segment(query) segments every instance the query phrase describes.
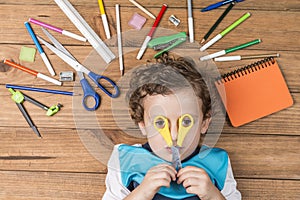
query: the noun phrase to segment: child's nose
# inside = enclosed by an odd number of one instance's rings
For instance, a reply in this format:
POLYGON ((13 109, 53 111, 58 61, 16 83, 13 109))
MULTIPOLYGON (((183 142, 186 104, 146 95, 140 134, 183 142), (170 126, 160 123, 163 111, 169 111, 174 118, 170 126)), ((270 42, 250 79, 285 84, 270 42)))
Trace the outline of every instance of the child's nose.
POLYGON ((173 122, 170 128, 171 137, 173 142, 175 142, 175 144, 172 145, 176 145, 177 138, 178 136, 178 130, 177 123, 174 124, 173 122))

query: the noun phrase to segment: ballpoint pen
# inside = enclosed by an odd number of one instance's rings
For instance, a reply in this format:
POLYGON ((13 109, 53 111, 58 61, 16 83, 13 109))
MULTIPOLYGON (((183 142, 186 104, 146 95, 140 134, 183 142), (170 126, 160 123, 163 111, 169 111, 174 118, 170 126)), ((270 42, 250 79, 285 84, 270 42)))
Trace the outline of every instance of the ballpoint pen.
POLYGON ((201 57, 200 60, 203 61, 215 58, 232 52, 245 48, 249 46, 251 46, 259 43, 262 41, 259 39, 257 39, 252 41, 233 47, 223 50, 217 52, 212 54, 210 54, 206 56, 201 57))
POLYGON ((150 31, 146 37, 143 43, 141 48, 140 49, 136 58, 139 60, 143 55, 147 47, 148 42, 150 41, 160 21, 167 7, 167 4, 163 4, 161 9, 152 27, 150 31))
POLYGON ((53 70, 52 66, 49 61, 45 53, 37 39, 37 38, 32 29, 29 23, 30 22, 24 22, 25 26, 29 33, 40 54, 42 58, 42 59, 51 75, 54 76, 55 74, 54 70, 53 70))
POLYGON ((201 12, 204 12, 209 11, 213 9, 215 9, 221 6, 234 2, 236 2, 236 3, 244 1, 245 0, 224 0, 226 1, 217 2, 219 3, 212 4, 202 9, 201 12))
POLYGON ((108 22, 107 17, 105 12, 105 8, 104 7, 103 2, 102 0, 98 0, 99 8, 100 8, 100 12, 103 24, 104 29, 106 34, 106 38, 109 39, 111 38, 110 33, 108 22))

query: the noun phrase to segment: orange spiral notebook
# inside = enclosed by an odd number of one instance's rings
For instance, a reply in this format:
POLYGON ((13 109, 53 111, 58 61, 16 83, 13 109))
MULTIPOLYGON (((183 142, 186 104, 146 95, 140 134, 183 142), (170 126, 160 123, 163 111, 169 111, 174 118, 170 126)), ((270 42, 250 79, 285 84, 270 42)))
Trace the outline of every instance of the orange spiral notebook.
POLYGON ((231 123, 235 127, 240 126, 273 113, 289 107, 293 105, 293 100, 283 76, 276 60, 270 57, 265 59, 238 69, 227 74, 222 75, 215 83, 216 87, 225 107, 231 123))

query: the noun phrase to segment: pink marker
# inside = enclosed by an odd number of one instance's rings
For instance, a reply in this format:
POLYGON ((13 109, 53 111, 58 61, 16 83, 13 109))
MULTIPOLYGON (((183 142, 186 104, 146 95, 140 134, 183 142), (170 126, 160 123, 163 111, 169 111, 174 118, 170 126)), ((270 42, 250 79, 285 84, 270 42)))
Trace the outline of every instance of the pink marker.
POLYGON ((43 27, 54 31, 59 33, 70 37, 76 39, 80 41, 86 42, 87 40, 87 39, 83 37, 70 32, 62 29, 45 23, 32 18, 29 18, 29 22, 30 22, 43 27))

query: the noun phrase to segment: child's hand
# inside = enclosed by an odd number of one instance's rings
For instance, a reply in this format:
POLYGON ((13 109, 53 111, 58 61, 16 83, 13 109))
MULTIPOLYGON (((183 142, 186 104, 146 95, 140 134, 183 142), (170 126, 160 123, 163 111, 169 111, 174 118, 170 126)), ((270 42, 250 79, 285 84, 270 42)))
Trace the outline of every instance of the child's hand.
POLYGON ((210 179, 210 178, 204 169, 199 168, 192 166, 187 166, 187 167, 180 169, 177 175, 178 178, 177 183, 179 184, 183 184, 184 188, 186 188, 186 192, 189 193, 193 194, 198 195, 199 198, 203 200, 218 199, 222 200, 225 199, 220 192, 213 184, 210 179))
POLYGON ((166 164, 162 164, 153 167, 147 172, 142 183, 131 193, 136 197, 141 197, 139 198, 133 198, 136 199, 153 199, 154 195, 159 191, 160 187, 164 186, 169 187, 172 180, 175 181, 176 179, 176 170, 170 165, 166 164))

